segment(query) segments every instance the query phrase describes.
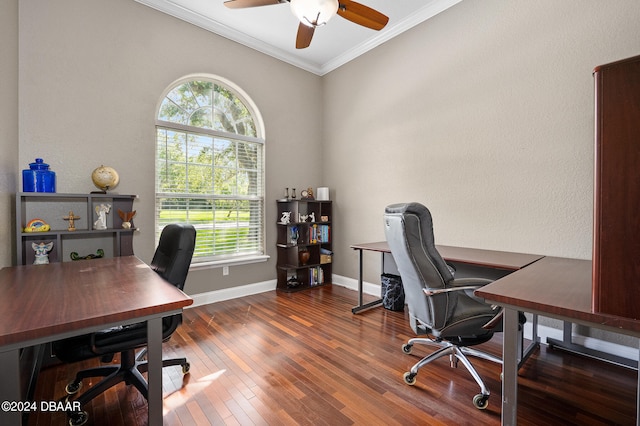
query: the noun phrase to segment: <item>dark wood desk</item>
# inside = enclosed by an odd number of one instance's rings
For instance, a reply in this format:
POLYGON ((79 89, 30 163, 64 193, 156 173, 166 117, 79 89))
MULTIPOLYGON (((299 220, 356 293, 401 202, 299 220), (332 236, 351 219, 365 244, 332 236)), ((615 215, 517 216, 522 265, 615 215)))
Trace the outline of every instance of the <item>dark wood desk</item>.
MULTIPOLYGON (((147 321, 149 370, 148 425, 162 425, 162 317, 181 312, 184 307, 193 303, 192 299, 165 281, 145 264, 134 256, 40 265, 17 266, 0 269, 0 313, 3 319, 0 324, 0 401, 21 401, 19 362, 20 349, 115 326, 147 321)), ((20 425, 22 413, 1 410, 0 415, 0 424, 20 425)))
MULTIPOLYGON (((581 260, 551 257, 545 257, 536 262, 499 280, 485 286, 475 291, 476 295, 505 308, 504 323, 502 405, 502 425, 517 425, 517 358, 518 342, 517 338, 518 318, 518 311, 524 311, 632 336, 640 337, 640 321, 594 312, 592 308, 592 262, 588 260, 581 260)), ((636 418, 637 425, 640 418, 640 399, 636 418)), ((640 374, 638 384, 638 399, 640 396, 640 374)))
MULTIPOLYGON (((440 245, 436 245, 439 252, 445 261, 477 266, 487 268, 498 269, 510 272, 518 270, 542 258, 544 256, 529 254, 517 253, 440 245)), ((382 256, 382 271, 384 272, 385 255, 390 255, 391 252, 386 241, 371 243, 355 244, 350 247, 359 251, 358 305, 351 309, 354 314, 366 309, 372 308, 381 304, 381 299, 365 304, 363 302, 363 251, 379 252, 382 256)))

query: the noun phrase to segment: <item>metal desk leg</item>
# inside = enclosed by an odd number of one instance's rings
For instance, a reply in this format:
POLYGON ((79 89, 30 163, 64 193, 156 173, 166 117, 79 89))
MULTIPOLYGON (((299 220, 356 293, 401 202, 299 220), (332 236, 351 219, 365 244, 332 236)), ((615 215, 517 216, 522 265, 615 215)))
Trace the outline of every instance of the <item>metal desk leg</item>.
POLYGON ((359 267, 358 290, 358 306, 352 308, 352 313, 355 314, 359 312, 376 306, 382 303, 381 299, 365 304, 363 304, 363 249, 357 249, 359 252, 359 267))
POLYGON ((519 350, 518 343, 518 311, 510 308, 505 308, 503 321, 503 369, 502 392, 502 426, 512 426, 517 424, 517 386, 518 354, 519 350))
POLYGON ((147 320, 147 332, 148 344, 147 348, 148 370, 148 425, 163 425, 163 419, 162 381, 162 317, 147 320))
POLYGON ((539 337, 537 332, 538 330, 538 315, 533 313, 532 320, 532 340, 526 348, 524 346, 524 324, 521 330, 518 334, 518 345, 519 349, 518 364, 518 368, 522 367, 522 366, 535 351, 539 346, 539 337))
POLYGON ((563 321, 563 337, 562 341, 547 337, 547 343, 550 348, 555 348, 567 351, 573 353, 586 356, 636 370, 638 370, 638 362, 630 359, 593 349, 572 342, 572 323, 568 321, 563 321))

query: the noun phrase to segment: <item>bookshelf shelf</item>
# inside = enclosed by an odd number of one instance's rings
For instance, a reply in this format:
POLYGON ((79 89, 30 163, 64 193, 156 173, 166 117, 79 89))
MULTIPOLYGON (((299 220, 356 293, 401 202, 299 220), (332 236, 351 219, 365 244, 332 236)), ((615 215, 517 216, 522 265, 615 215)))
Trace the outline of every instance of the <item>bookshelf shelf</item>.
POLYGON ((71 254, 75 252, 81 256, 93 254, 99 249, 103 251, 105 257, 133 255, 133 236, 138 229, 134 226, 127 229, 122 228, 122 220, 118 214, 118 210, 129 212, 133 210, 133 204, 138 195, 104 194, 82 194, 21 192, 16 194, 16 249, 18 265, 32 264, 36 258, 31 243, 53 243, 53 248, 48 254, 49 262, 72 261, 71 254), (97 216, 95 209, 100 204, 111 204, 110 213, 106 215, 107 229, 92 229, 97 216), (23 232, 28 222, 36 218, 42 219, 50 226, 50 230, 43 232, 23 232), (64 218, 72 211, 76 217, 74 231, 68 230, 69 224, 64 218))
POLYGON ((293 292, 330 284, 332 273, 332 201, 325 201, 301 199, 277 200, 278 215, 277 230, 277 287, 278 291, 293 292), (306 251, 308 255, 300 255, 306 251))

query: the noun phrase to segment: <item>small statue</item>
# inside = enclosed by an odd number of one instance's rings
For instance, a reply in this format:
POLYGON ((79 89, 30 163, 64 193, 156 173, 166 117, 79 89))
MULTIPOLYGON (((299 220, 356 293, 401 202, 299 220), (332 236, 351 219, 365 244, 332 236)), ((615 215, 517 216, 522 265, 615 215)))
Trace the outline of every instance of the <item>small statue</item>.
POLYGON ((63 219, 68 221, 68 231, 74 231, 76 230, 75 225, 75 220, 80 219, 80 217, 74 215, 73 211, 69 211, 69 212, 68 216, 64 216, 63 219))
POLYGON ((310 220, 310 222, 316 222, 315 215, 315 213, 313 212, 309 214, 310 220))
POLYGON ((290 222, 291 217, 291 213, 290 211, 286 211, 282 213, 282 218, 281 216, 280 222, 284 224, 289 224, 290 222))
POLYGON ((42 242, 38 243, 32 242, 32 248, 35 253, 35 258, 33 263, 34 265, 49 264, 49 260, 48 253, 52 250, 53 242, 46 243, 42 242))
POLYGON ((100 204, 95 207, 96 214, 98 214, 98 219, 94 223, 94 229, 98 230, 102 230, 107 229, 107 225, 106 214, 110 212, 111 206, 110 204, 100 204))
POLYGON ((50 225, 49 225, 41 219, 37 218, 28 222, 26 227, 24 228, 24 232, 28 233, 35 232, 48 232, 50 229, 50 225))
POLYGON ((122 220, 122 228, 125 229, 130 229, 132 226, 131 220, 135 217, 136 213, 136 211, 128 212, 123 212, 122 210, 118 209, 118 214, 119 216, 122 220))
POLYGON ((75 261, 78 260, 95 259, 104 257, 104 250, 102 249, 97 249, 96 254, 90 254, 86 256, 82 257, 76 252, 71 252, 70 255, 71 260, 75 261))

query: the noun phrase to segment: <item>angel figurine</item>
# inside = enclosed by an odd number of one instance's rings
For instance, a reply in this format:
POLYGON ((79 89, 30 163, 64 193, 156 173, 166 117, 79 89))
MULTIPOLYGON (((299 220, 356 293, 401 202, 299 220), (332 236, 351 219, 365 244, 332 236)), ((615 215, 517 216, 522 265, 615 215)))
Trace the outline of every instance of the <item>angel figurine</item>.
POLYGON ((111 206, 110 204, 100 204, 95 207, 95 211, 99 218, 94 222, 94 229, 98 230, 102 230, 107 229, 107 225, 106 214, 110 212, 111 206))

